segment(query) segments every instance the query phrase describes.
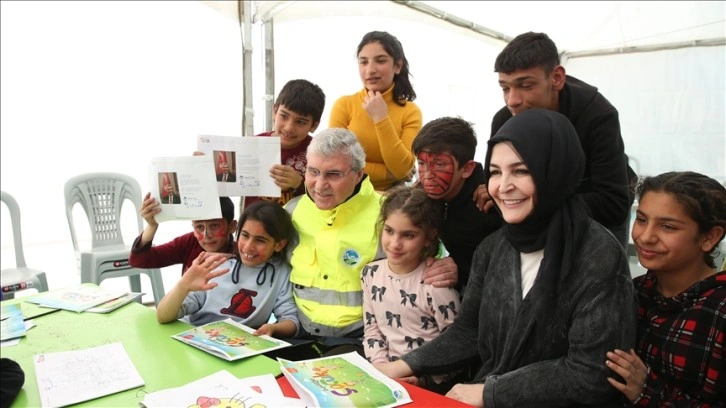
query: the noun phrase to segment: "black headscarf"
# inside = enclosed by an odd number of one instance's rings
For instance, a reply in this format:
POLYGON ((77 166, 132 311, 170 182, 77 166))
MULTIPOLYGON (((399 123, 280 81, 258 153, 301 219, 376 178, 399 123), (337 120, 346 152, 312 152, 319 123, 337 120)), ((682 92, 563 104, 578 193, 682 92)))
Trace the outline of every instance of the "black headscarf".
POLYGON ((534 181, 536 198, 533 211, 520 224, 503 224, 503 233, 508 242, 520 252, 528 253, 544 249, 544 257, 540 265, 534 285, 539 335, 565 335, 562 317, 557 315, 559 285, 567 279, 590 221, 585 204, 575 192, 584 173, 585 157, 575 129, 567 117, 557 112, 543 109, 530 109, 510 118, 488 142, 488 149, 485 163, 486 183, 489 185, 491 156, 493 148, 496 144, 507 141, 511 143, 519 156, 526 165, 534 181))

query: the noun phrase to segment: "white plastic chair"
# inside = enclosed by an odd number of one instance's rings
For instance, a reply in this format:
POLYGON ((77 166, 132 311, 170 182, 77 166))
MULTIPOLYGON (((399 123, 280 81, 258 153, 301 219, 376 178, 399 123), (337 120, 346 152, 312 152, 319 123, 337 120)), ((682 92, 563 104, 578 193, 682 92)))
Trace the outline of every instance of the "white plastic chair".
POLYGON ((11 220, 13 235, 13 242, 15 254, 16 267, 3 269, 0 272, 0 279, 2 286, 2 293, 3 299, 12 299, 17 291, 28 289, 34 289, 41 293, 49 290, 46 275, 46 273, 32 268, 28 268, 24 256, 20 219, 20 210, 16 200, 8 193, 3 190, 0 194, 1 201, 5 203, 8 209, 11 220))
POLYGON ((98 284, 108 278, 129 276, 131 290, 137 292, 141 291, 140 273, 148 274, 151 282, 154 299, 157 305, 164 295, 163 281, 160 269, 143 269, 130 266, 128 260, 131 247, 124 244, 121 227, 121 212, 123 203, 129 200, 135 208, 139 235, 143 230, 142 218, 138 213, 143 199, 139 183, 133 177, 116 173, 88 173, 71 178, 66 182, 64 191, 66 212, 72 239, 73 246, 80 264, 81 282, 98 284), (73 218, 73 207, 79 203, 87 215, 92 235, 91 250, 80 250, 73 218))

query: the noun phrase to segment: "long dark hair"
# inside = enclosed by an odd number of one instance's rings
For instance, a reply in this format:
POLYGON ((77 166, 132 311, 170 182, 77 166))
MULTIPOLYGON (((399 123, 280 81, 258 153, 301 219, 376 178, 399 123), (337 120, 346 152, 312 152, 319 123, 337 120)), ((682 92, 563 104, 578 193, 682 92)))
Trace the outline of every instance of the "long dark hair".
POLYGON ((373 31, 364 35, 357 48, 356 55, 357 57, 364 46, 370 43, 380 43, 384 49, 394 60, 394 64, 401 62, 401 68, 399 73, 394 75, 393 101, 400 106, 405 106, 406 101, 415 101, 416 94, 410 81, 409 63, 404 53, 403 48, 399 40, 394 36, 386 32, 378 31, 373 31))

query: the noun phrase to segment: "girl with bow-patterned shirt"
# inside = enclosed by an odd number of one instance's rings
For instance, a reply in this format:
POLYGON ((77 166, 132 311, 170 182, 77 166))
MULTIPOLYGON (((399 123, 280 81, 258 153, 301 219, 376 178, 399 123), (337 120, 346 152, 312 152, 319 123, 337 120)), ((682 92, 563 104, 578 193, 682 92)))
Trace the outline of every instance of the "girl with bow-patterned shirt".
MULTIPOLYGON (((400 187, 389 191, 382 206, 380 221, 382 246, 387 258, 370 263, 363 268, 361 275, 363 289, 364 327, 364 348, 366 356, 372 363, 394 361, 404 354, 435 338, 453 322, 459 310, 459 293, 453 288, 439 288, 423 283, 422 275, 426 257, 435 255, 438 248, 438 214, 433 208, 433 203, 422 190, 408 187, 400 187)), ((454 374, 432 376, 426 374, 415 379, 418 385, 442 393, 447 392, 454 374)))

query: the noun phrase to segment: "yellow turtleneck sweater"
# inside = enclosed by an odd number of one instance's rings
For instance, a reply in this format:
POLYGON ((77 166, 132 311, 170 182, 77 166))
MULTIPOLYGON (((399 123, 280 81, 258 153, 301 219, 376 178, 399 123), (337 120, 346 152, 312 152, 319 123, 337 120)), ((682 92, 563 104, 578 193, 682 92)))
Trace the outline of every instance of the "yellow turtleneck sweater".
POLYGON ((362 106, 368 91, 364 88, 356 94, 340 97, 335 103, 331 111, 329 124, 329 128, 345 128, 355 133, 366 154, 366 162, 365 171, 369 176, 375 190, 382 191, 388 188, 396 181, 407 178, 415 163, 415 158, 411 149, 412 143, 422 126, 422 114, 417 105, 409 101, 403 107, 393 102, 393 85, 382 94, 388 108, 388 116, 375 124, 362 106), (389 171, 396 179, 386 177, 389 171))

